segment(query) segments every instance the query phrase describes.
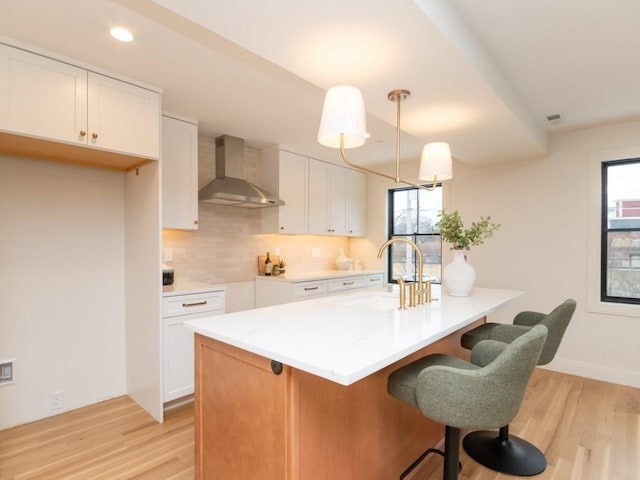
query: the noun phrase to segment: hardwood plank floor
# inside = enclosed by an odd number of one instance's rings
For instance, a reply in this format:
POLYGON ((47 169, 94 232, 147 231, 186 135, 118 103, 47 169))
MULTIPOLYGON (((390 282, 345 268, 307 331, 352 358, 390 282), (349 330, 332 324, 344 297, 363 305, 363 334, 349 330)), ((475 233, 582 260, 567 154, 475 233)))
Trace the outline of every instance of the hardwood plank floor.
MULTIPOLYGON (((151 480, 192 480, 194 476, 193 409, 191 405, 177 409, 166 416, 165 424, 158 424, 126 396, 0 432, 0 480, 25 480, 29 479, 64 480, 122 479, 151 480)), ((534 478, 544 480, 640 480, 640 390, 628 387, 537 369, 530 384, 521 410, 511 425, 511 432, 525 437, 544 451, 549 463, 546 471, 534 478)), ((498 474, 475 463, 461 450, 464 467, 459 480, 502 480, 515 477, 498 474)), ((442 473, 442 458, 435 456, 426 463, 426 474, 418 477, 423 480, 440 480, 442 473)))

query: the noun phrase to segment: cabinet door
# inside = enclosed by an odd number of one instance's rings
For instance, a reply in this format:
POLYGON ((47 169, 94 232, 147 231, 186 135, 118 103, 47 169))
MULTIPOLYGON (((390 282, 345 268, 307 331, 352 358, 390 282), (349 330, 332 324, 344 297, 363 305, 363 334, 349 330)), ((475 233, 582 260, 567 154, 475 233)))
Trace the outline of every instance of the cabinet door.
POLYGON ((277 207, 279 219, 279 232, 284 233, 294 233, 305 234, 308 232, 307 213, 307 204, 308 158, 285 151, 280 151, 278 183, 279 187, 278 192, 279 197, 285 202, 285 206, 277 207))
POLYGON ((365 174, 354 170, 347 170, 347 200, 346 204, 347 212, 347 236, 365 236, 366 232, 366 178, 365 174))
POLYGON ((309 233, 323 235, 347 235, 346 220, 346 169, 320 161, 309 159, 309 233))
POLYGON ((163 351, 164 363, 163 401, 167 402, 181 397, 193 393, 194 389, 194 336, 193 332, 185 327, 182 320, 185 317, 174 317, 164 319, 164 353, 163 351))
POLYGON ((311 159, 309 161, 309 202, 308 206, 309 226, 309 234, 328 235, 330 228, 328 222, 328 201, 327 197, 328 179, 328 164, 311 159))
POLYGON ((162 138, 162 206, 163 228, 171 228, 189 230, 196 230, 198 222, 198 141, 197 126, 198 125, 163 115, 162 138))
POLYGON ((87 72, 82 69, 4 45, 0 45, 0 129, 21 134, 75 144, 87 144, 87 72))
POLYGON ((328 183, 327 187, 328 213, 327 211, 328 221, 329 233, 333 235, 347 235, 346 206, 346 179, 347 169, 340 167, 328 165, 328 183))
POLYGON ((159 158, 160 142, 160 95, 155 92, 105 76, 88 72, 88 123, 89 145, 109 150, 155 159, 159 158))

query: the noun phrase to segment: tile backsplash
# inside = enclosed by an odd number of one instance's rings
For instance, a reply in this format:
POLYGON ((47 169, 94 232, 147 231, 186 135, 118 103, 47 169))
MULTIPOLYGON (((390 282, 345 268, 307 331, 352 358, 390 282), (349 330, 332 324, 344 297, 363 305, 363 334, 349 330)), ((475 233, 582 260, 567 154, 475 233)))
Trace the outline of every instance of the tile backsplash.
MULTIPOLYGON (((163 230, 163 247, 172 249, 172 262, 165 262, 174 268, 177 281, 199 281, 209 283, 226 283, 252 280, 258 272, 257 257, 269 251, 274 256, 279 249, 279 256, 287 261, 287 271, 292 272, 311 272, 335 268, 335 260, 341 247, 349 255, 350 240, 346 237, 265 234, 261 234, 261 210, 217 205, 199 204, 199 227, 197 231, 163 230), (311 249, 319 249, 320 257, 312 257, 311 249)), ((215 177, 215 137, 201 134, 199 138, 199 189, 215 177)), ((243 165, 243 174, 248 181, 259 183, 260 173, 259 150, 245 146, 245 161, 243 165)))

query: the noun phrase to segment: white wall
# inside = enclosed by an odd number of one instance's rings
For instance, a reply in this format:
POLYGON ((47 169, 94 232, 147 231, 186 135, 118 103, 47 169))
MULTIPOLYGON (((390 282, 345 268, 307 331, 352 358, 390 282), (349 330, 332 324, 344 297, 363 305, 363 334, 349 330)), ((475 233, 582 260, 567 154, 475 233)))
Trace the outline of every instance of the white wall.
MULTIPOLYGON (((611 150, 635 151, 640 156, 639 122, 564 134, 550 139, 550 157, 540 160, 472 168, 456 161, 454 168, 454 179, 446 185, 445 208, 459 210, 464 220, 469 223, 482 215, 489 215, 503 226, 486 244, 472 249, 468 258, 478 273, 476 286, 517 289, 527 292, 519 300, 491 316, 490 321, 510 323, 515 313, 522 310, 548 311, 570 296, 578 301, 578 307, 557 355, 550 368, 579 375, 640 387, 640 351, 637 346, 640 335, 640 306, 629 316, 596 313, 587 309, 587 266, 593 251, 588 251, 588 201, 594 194, 588 187, 589 162, 595 153, 611 150)), ((368 240, 357 243, 358 251, 372 251, 385 236, 382 193, 388 184, 372 180, 369 190, 369 203, 379 214, 370 213, 368 240)))
POLYGON ((15 385, 0 386, 0 429, 125 394, 124 301, 124 174, 104 170, 0 156, 0 360, 16 356, 15 385), (63 390, 64 410, 49 410, 49 393, 63 390))

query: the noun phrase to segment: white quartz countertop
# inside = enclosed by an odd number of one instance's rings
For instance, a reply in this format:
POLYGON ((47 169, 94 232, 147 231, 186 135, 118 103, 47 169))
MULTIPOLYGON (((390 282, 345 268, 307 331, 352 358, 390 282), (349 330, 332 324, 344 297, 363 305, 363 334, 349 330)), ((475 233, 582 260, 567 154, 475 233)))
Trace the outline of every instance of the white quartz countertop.
POLYGON ((193 294, 204 293, 214 291, 222 291, 226 290, 226 285, 216 285, 199 282, 187 281, 178 281, 171 285, 163 285, 163 297, 167 297, 179 295, 193 294))
POLYGON ((382 274, 383 270, 323 270, 325 271, 307 272, 301 272, 287 273, 283 275, 273 276, 257 276, 258 279, 263 280, 283 281, 288 282, 306 281, 321 280, 357 276, 375 274, 382 274))
POLYGON ((381 289, 326 297, 187 321, 184 325, 200 334, 344 385, 349 385, 411 354, 483 317, 521 295, 521 291, 475 288, 469 297, 452 297, 440 294, 440 286, 434 286, 433 295, 437 302, 398 311, 398 294, 381 289))

